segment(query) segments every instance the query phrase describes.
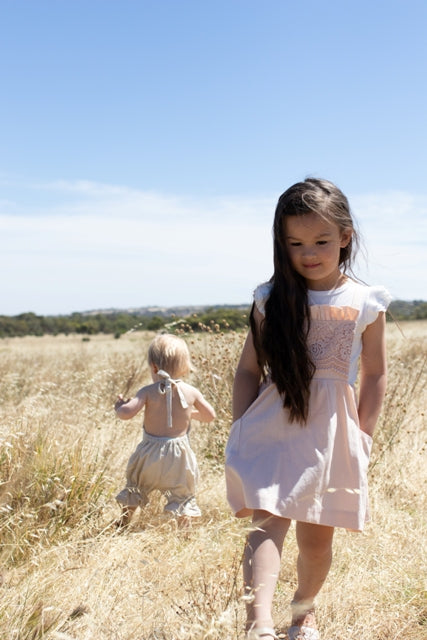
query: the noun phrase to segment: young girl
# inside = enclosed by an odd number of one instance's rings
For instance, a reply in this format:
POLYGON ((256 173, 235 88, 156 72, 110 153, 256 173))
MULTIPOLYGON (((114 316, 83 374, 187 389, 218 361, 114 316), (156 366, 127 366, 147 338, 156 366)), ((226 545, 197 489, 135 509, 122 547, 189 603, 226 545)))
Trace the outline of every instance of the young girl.
POLYGON ((196 502, 195 495, 198 479, 198 468, 196 459, 189 442, 188 435, 192 418, 204 422, 211 422, 215 417, 215 410, 205 399, 199 390, 179 379, 190 372, 191 362, 187 345, 184 340, 172 335, 164 334, 156 337, 149 346, 148 361, 151 371, 153 383, 140 389, 132 400, 125 400, 120 395, 114 407, 119 418, 126 420, 133 418, 140 410, 145 409, 142 441, 129 459, 126 474, 127 478, 126 487, 115 497, 122 506, 122 514, 117 523, 119 528, 128 525, 136 509, 147 505, 150 492, 157 488, 167 496, 165 511, 178 517, 181 523, 188 523, 188 518, 200 516, 200 510, 196 502))
POLYGON ((274 274, 271 280, 255 289, 250 329, 236 372, 233 394, 233 424, 226 450, 227 499, 237 517, 252 516, 253 525, 245 548, 243 574, 246 593, 248 640, 277 638, 273 626, 271 607, 279 571, 283 542, 292 520, 296 520, 296 536, 299 552, 297 564, 298 585, 291 605, 292 621, 285 637, 291 640, 319 640, 314 611, 314 600, 327 576, 331 563, 334 526, 361 531, 368 516, 367 471, 373 433, 385 392, 386 377, 385 332, 385 312, 391 298, 384 288, 363 286, 348 276, 357 239, 347 199, 335 185, 324 180, 308 179, 291 187, 279 198, 274 221, 274 274), (359 356, 361 363, 360 387, 358 401, 353 386, 356 380, 359 356))

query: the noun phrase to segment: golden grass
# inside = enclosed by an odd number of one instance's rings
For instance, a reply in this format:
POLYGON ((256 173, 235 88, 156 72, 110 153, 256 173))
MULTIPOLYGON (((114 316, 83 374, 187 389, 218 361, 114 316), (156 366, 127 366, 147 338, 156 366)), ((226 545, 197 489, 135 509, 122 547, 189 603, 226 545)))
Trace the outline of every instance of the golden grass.
MULTIPOLYGON (((146 350, 152 334, 131 333, 121 338, 93 337, 87 343, 77 336, 11 339, 0 341, 0 543, 0 638, 7 640, 185 640, 243 639, 244 610, 241 600, 241 556, 248 522, 233 518, 226 503, 223 473, 223 454, 229 428, 232 377, 244 336, 240 334, 195 334, 188 337, 196 369, 191 379, 215 406, 219 417, 212 425, 194 425, 191 441, 199 459, 202 477, 198 500, 204 515, 190 530, 180 530, 162 514, 163 499, 157 494, 124 534, 118 534, 112 524, 119 510, 113 497, 123 485, 126 461, 141 435, 141 418, 122 423, 114 417, 113 402, 118 392, 131 394, 148 381, 146 350)), ((318 617, 323 639, 332 640, 423 640, 427 637, 426 504, 427 487, 426 440, 426 322, 402 323, 404 338, 395 324, 387 327, 389 351, 389 388, 375 439, 370 475, 372 520, 362 535, 336 530, 334 564, 318 600, 318 617)), ((281 574, 275 600, 275 624, 286 626, 289 621, 289 604, 295 585, 296 546, 292 530, 285 542, 281 574)))

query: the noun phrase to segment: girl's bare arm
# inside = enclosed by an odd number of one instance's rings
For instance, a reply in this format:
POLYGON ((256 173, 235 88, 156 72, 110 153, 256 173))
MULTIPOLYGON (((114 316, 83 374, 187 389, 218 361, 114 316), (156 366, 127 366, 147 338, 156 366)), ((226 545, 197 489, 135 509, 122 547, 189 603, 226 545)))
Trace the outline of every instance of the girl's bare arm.
MULTIPOLYGON (((235 375, 233 389, 233 421, 238 420, 257 397, 261 378, 261 371, 258 364, 256 351, 254 344, 252 331, 249 331, 242 352, 235 375)), ((255 308, 255 319, 259 327, 262 317, 259 311, 255 308)))
POLYGON ((360 382, 359 405, 358 410, 360 427, 363 431, 372 436, 374 431, 377 420, 381 410, 386 388, 387 367, 386 362, 385 329, 385 314, 381 311, 375 321, 366 328, 362 337, 361 372, 360 382))

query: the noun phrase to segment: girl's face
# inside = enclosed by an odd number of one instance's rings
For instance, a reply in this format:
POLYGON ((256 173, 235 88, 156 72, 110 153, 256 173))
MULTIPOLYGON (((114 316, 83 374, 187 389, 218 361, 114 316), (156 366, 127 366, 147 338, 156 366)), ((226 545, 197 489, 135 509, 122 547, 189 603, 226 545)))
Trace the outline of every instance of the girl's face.
POLYGON ((340 249, 347 246, 352 236, 351 230, 341 231, 337 225, 326 220, 321 216, 313 212, 298 216, 288 216, 284 221, 284 234, 288 252, 294 270, 305 278, 308 288, 314 290, 329 290, 338 285, 341 275, 339 267, 340 249))

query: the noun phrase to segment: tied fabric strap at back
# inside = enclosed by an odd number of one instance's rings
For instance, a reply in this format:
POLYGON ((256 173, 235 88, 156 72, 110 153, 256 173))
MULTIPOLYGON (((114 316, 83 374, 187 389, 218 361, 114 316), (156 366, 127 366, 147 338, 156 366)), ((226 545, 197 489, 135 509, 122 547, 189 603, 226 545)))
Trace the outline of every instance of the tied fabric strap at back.
POLYGON ((172 428, 172 385, 175 386, 179 397, 182 408, 188 408, 188 404, 186 400, 182 391, 179 386, 180 379, 172 379, 168 373, 163 370, 158 370, 157 375, 162 379, 163 390, 160 386, 161 391, 159 392, 166 394, 168 428, 172 428))

